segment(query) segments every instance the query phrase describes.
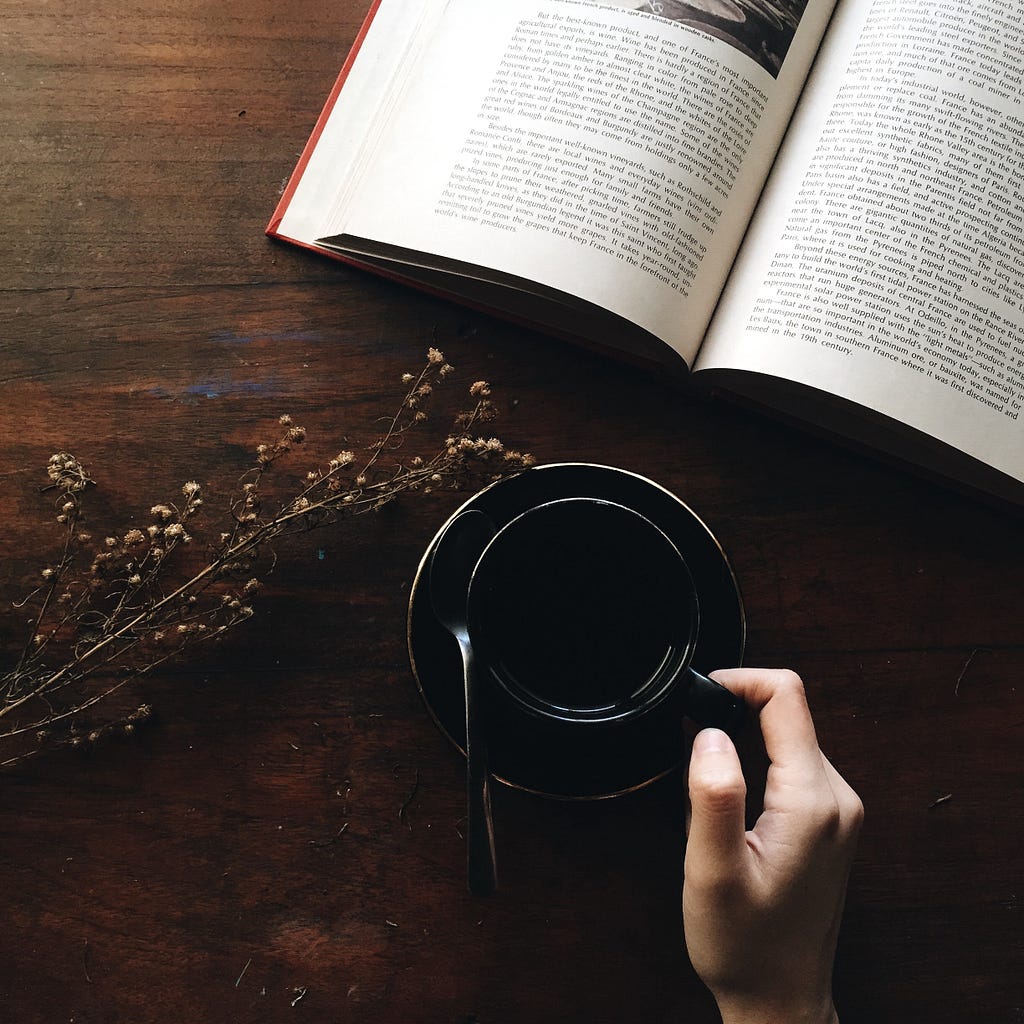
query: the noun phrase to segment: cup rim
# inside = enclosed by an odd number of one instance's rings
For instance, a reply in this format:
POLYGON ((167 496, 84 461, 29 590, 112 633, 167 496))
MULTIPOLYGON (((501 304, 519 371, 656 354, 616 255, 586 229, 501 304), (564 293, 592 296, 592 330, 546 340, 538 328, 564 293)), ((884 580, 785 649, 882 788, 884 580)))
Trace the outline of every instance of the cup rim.
POLYGON ((678 682, 686 675, 696 649, 700 626, 700 602, 692 572, 679 548, 656 523, 642 512, 616 501, 592 496, 568 496, 545 501, 526 508, 502 526, 488 542, 477 559, 467 590, 467 607, 469 631, 481 678, 487 682, 493 694, 511 700, 515 706, 538 718, 573 726, 626 724, 657 709, 676 691, 678 682), (679 597, 689 626, 686 636, 668 650, 660 663, 622 699, 607 705, 590 708, 574 708, 546 699, 515 680, 497 664, 490 662, 480 620, 480 603, 473 600, 474 588, 486 587, 488 571, 497 553, 508 541, 509 535, 521 529, 525 521, 559 511, 569 505, 610 508, 656 536, 660 544, 670 551, 685 583, 685 592, 679 597))

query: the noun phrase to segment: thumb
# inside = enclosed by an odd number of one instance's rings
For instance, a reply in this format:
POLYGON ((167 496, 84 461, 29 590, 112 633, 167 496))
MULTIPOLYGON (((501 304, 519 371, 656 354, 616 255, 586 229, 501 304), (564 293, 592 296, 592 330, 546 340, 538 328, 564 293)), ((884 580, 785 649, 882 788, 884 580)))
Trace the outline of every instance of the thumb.
POLYGON ((746 786, 737 752, 729 736, 718 729, 703 729, 694 739, 689 767, 690 815, 686 858, 688 867, 699 867, 708 872, 732 875, 738 867, 745 845, 745 808, 746 786))

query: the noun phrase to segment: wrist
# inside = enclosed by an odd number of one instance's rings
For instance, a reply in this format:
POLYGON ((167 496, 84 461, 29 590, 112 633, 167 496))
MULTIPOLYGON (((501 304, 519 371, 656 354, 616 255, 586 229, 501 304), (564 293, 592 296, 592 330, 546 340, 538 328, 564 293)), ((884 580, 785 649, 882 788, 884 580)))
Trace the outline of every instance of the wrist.
POLYGON ((839 1024, 839 1019, 830 997, 823 1000, 800 1005, 754 999, 732 1000, 716 997, 723 1024, 839 1024))

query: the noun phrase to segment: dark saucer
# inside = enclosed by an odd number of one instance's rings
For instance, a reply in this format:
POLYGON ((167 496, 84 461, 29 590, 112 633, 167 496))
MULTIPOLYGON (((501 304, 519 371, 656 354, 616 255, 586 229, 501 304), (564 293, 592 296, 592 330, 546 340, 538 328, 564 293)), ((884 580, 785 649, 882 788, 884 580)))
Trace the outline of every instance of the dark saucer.
MULTIPOLYGON (((641 513, 658 526, 682 552, 693 575, 701 608, 701 627, 692 665, 701 673, 741 664, 745 632, 743 607, 736 581, 721 547, 704 523, 677 497, 646 478, 618 469, 584 463, 542 465, 496 483, 475 495, 452 515, 470 508, 481 509, 500 528, 522 512, 542 503, 569 497, 592 497, 615 502, 641 513)), ((491 773, 506 785, 557 798, 590 799, 626 793, 661 777, 679 764, 684 750, 681 722, 669 707, 612 729, 549 721, 506 707, 488 717, 486 727, 491 773)), ((440 529, 426 549, 413 582, 408 615, 408 645, 413 672, 425 704, 439 727, 461 751, 465 742, 465 711, 461 659, 455 639, 435 620, 429 596, 428 565, 440 529)))

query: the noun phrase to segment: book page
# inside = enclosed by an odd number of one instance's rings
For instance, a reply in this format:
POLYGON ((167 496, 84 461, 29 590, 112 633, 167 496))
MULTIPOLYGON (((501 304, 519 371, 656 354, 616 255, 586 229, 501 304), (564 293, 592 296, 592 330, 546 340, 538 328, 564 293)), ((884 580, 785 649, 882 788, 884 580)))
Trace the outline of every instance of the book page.
POLYGON ((358 38, 346 61, 288 185, 271 225, 272 233, 310 247, 322 231, 326 207, 331 208, 346 201, 353 184, 365 173, 364 160, 372 153, 391 116, 395 102, 421 47, 429 43, 447 0, 375 0, 358 38), (344 88, 344 104, 335 107, 344 88))
POLYGON ((1019 480, 1024 480, 1024 157, 1024 11, 1018 0, 983 0, 966 6, 954 0, 875 0, 841 3, 787 141, 782 150, 698 363, 698 369, 741 369, 782 377, 855 402, 905 423, 1019 480))
MULTIPOLYGON (((691 362, 826 23, 833 0, 774 0, 660 0, 590 4, 568 0, 515 0, 495 6, 472 0, 447 0, 431 38, 418 41, 419 57, 407 62, 400 82, 357 160, 341 152, 354 136, 344 87, 308 166, 309 189, 301 180, 280 231, 292 237, 318 223, 316 239, 342 235, 347 251, 437 265, 414 254, 432 254, 465 270, 478 267, 603 307, 665 340, 691 362), (329 196, 323 189, 334 164, 349 172, 329 196)), ((371 28, 352 74, 364 60, 387 65, 387 38, 374 41, 371 28)), ((384 0, 382 7, 421 7, 411 0, 384 0)))

